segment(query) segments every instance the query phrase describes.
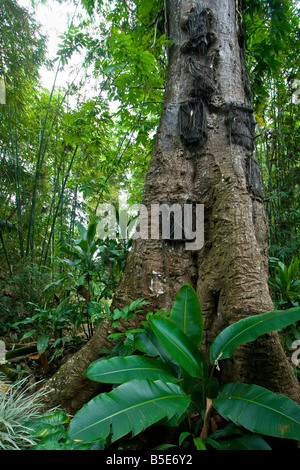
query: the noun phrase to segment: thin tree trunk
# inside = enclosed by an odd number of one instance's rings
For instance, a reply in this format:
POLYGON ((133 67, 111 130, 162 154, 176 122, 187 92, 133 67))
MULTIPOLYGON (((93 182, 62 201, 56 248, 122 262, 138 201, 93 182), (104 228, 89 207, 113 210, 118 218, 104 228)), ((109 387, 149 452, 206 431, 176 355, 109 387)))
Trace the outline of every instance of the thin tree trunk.
POLYGON ((53 127, 56 121, 56 117, 53 119, 49 133, 46 142, 44 143, 45 134, 47 126, 51 105, 53 94, 55 89, 55 85, 60 65, 60 61, 59 61, 51 91, 48 104, 45 118, 41 133, 39 139, 39 146, 37 155, 36 168, 34 182, 33 186, 32 197, 29 220, 28 229, 27 239, 26 256, 28 256, 32 250, 34 237, 35 220, 36 205, 38 184, 40 177, 42 167, 45 156, 48 146, 49 139, 52 132, 53 127))
MULTIPOLYGON (((208 355, 209 346, 219 332, 225 327, 241 318, 273 310, 273 305, 268 291, 267 221, 264 208, 262 188, 258 166, 253 156, 254 124, 253 112, 240 34, 240 17, 235 0, 170 0, 166 2, 169 37, 175 42, 170 46, 165 101, 154 152, 148 169, 144 190, 143 204, 150 210, 151 204, 205 204, 205 242, 203 247, 196 251, 187 250, 184 242, 168 240, 136 240, 128 259, 124 275, 114 297, 113 306, 122 307, 141 297, 150 302, 149 310, 153 311, 163 308, 167 310, 172 306, 178 289, 187 282, 196 288, 205 318, 204 353, 208 355)), ((276 392, 284 393, 299 402, 299 387, 276 334, 270 334, 253 343, 240 348, 232 359, 221 362, 221 377, 223 381, 242 381, 260 384, 276 392)), ((88 342, 81 354, 92 361, 96 359, 88 342)), ((71 380, 67 364, 64 371, 71 380)), ((76 367, 76 381, 80 371, 76 367)), ((99 343, 98 350, 104 347, 99 343)))
POLYGON ((14 122, 15 128, 13 132, 12 124, 10 122, 10 130, 13 153, 14 164, 15 188, 16 205, 18 226, 19 245, 20 256, 22 260, 24 257, 24 250, 23 229, 22 224, 21 201, 21 196, 20 173, 20 167, 18 147, 17 121, 17 113, 15 108, 14 117, 14 122))
POLYGON ((78 144, 75 148, 64 179, 63 181, 57 205, 55 209, 53 217, 47 245, 45 255, 44 262, 46 265, 48 254, 49 249, 54 232, 55 225, 57 217, 60 208, 62 211, 62 205, 63 201, 64 193, 68 179, 70 175, 73 164, 77 153, 78 148, 78 144))
POLYGON ((51 199, 47 221, 44 233, 42 247, 40 257, 40 265, 41 265, 44 259, 44 252, 45 252, 49 228, 51 222, 52 214, 53 210, 54 212, 56 195, 58 191, 59 181, 59 169, 57 169, 57 154, 55 154, 54 173, 53 187, 53 191, 51 199))
POLYGON ((78 194, 78 184, 76 184, 73 195, 72 208, 71 212, 70 225, 69 231, 71 237, 74 237, 75 230, 75 226, 77 213, 77 209, 78 201, 77 202, 78 194))
POLYGON ((3 237, 1 230, 0 231, 0 241, 2 245, 3 249, 3 250, 7 264, 9 271, 10 277, 14 276, 13 275, 9 258, 5 245, 3 237))

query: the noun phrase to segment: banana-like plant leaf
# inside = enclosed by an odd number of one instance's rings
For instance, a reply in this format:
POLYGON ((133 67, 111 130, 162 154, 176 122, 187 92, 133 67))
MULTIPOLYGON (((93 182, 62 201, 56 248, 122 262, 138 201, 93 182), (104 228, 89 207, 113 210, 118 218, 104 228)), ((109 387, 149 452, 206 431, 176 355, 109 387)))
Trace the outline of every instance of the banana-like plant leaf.
POLYGON ((81 222, 77 222, 76 225, 78 229, 80 237, 85 240, 87 239, 87 230, 83 225, 81 222))
POLYGON ((300 320, 300 306, 285 310, 277 310, 263 314, 257 315, 243 319, 233 324, 226 328, 219 334, 211 345, 210 356, 210 360, 212 364, 217 360, 220 360, 228 358, 233 354, 236 348, 242 344, 256 340, 260 335, 281 329, 299 320, 300 320))
POLYGON ((103 393, 99 395, 86 404, 73 418, 68 430, 68 437, 72 440, 88 442, 92 442, 101 439, 105 439, 111 432, 112 436, 112 442, 131 432, 133 437, 144 430, 144 429, 166 417, 170 418, 180 411, 182 414, 189 405, 190 399, 179 386, 175 384, 158 381, 153 382, 146 379, 137 379, 119 386, 109 393, 103 393))
POLYGON ((149 321, 151 328, 161 343, 168 352, 181 367, 193 377, 202 378, 207 375, 207 365, 202 354, 193 342, 189 339, 185 333, 181 330, 172 322, 168 319, 164 318, 152 317, 149 321))
MULTIPOLYGON (((273 450, 267 443, 260 435, 254 434, 249 433, 244 436, 232 438, 227 440, 225 439, 218 441, 219 446, 218 450, 247 450, 245 451, 254 450, 273 450)), ((208 441, 209 444, 209 440, 208 441)))
POLYGON ((152 330, 148 325, 144 325, 143 330, 135 335, 135 348, 139 351, 149 356, 153 357, 160 356, 162 360, 166 361, 165 356, 166 355, 170 357, 157 338, 154 334, 152 330))
POLYGON ((96 234, 98 220, 97 216, 94 216, 91 220, 88 226, 86 233, 86 238, 88 243, 91 244, 96 234))
POLYGON ((140 332, 135 335, 134 345, 137 350, 151 357, 159 357, 165 363, 171 368, 172 366, 173 374, 180 378, 181 374, 181 368, 177 362, 173 358, 166 350, 162 345, 152 330, 149 325, 144 325, 143 328, 144 332, 140 332))
POLYGON ((229 383, 223 387, 217 398, 212 400, 213 405, 222 416, 236 424, 252 432, 280 438, 284 438, 300 440, 300 408, 294 401, 283 395, 278 395, 260 386, 241 383, 229 383))
POLYGON ((233 423, 226 424, 226 426, 215 431, 206 439, 206 442, 214 445, 213 443, 217 444, 217 449, 220 450, 272 450, 272 449, 261 435, 252 433, 241 427, 237 426, 233 423))
POLYGON ((154 381, 157 380, 162 380, 168 382, 176 382, 179 380, 173 376, 169 368, 161 361, 136 355, 132 356, 121 357, 117 356, 104 360, 97 360, 90 365, 85 374, 90 379, 99 382, 106 383, 119 384, 140 378, 146 378, 154 381))
POLYGON ((203 336, 203 319, 201 307, 196 293, 192 286, 188 284, 184 284, 176 295, 175 301, 171 310, 170 320, 180 329, 198 346, 201 344, 203 336))

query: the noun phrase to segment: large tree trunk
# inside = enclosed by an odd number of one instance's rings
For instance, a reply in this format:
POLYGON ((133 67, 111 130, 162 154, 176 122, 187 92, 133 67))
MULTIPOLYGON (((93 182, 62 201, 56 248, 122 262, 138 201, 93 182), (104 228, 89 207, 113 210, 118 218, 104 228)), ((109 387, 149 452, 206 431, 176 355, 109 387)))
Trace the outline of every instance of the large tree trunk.
MULTIPOLYGON (((165 101, 155 147, 146 178, 143 203, 150 210, 151 204, 203 204, 205 208, 205 245, 199 250, 188 250, 184 240, 136 240, 129 256, 125 272, 114 298, 114 304, 122 307, 141 297, 150 302, 151 311, 170 308, 180 287, 187 282, 196 288, 205 318, 204 354, 208 354, 209 346, 217 334, 226 326, 244 317, 273 310, 268 288, 267 238, 268 228, 263 202, 263 193, 258 166, 253 156, 254 142, 254 118, 247 76, 245 69, 238 2, 234 0, 166 0, 168 35, 175 42, 170 48, 165 101)), ((299 387, 276 334, 270 334, 251 344, 240 348, 232 360, 222 361, 221 377, 225 381, 241 381, 260 384, 274 391, 284 393, 300 403, 299 387)), ((88 344, 81 353, 86 355, 88 361, 95 359, 88 344)), ((98 343, 98 351, 104 346, 98 343)))

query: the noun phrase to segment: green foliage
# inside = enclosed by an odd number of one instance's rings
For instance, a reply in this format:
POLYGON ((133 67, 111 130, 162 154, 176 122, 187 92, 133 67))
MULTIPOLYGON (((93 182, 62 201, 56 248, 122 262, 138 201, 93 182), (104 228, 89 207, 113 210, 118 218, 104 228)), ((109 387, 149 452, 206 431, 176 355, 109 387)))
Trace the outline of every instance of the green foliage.
POLYGON ((37 350, 40 355, 49 348, 50 339, 54 337, 55 341, 51 348, 55 349, 59 345, 65 344, 70 338, 63 337, 63 334, 70 331, 71 326, 79 326, 76 313, 76 305, 71 304, 69 298, 65 298, 57 307, 51 307, 46 305, 42 308, 35 304, 31 304, 35 309, 36 313, 22 320, 10 324, 10 327, 14 330, 20 333, 25 327, 26 331, 21 337, 20 342, 33 336, 37 338, 37 350))
POLYGON ((133 436, 137 435, 147 427, 166 417, 171 418, 176 414, 184 412, 189 403, 190 399, 178 385, 164 382, 159 380, 153 381, 146 379, 138 379, 125 383, 107 394, 103 394, 99 395, 82 408, 77 414, 77 418, 72 420, 69 428, 68 435, 71 440, 81 440, 88 442, 107 438, 111 431, 111 426, 113 430, 112 442, 131 432, 133 436))
MULTIPOLYGON (((111 392, 98 395, 83 407, 73 418, 67 431, 67 439, 89 445, 93 442, 106 440, 107 445, 130 433, 134 436, 142 432, 145 428, 157 423, 184 428, 191 415, 195 411, 202 417, 207 404, 207 413, 212 406, 226 419, 233 423, 221 431, 208 436, 201 432, 200 438, 190 430, 182 430, 179 440, 179 446, 193 445, 198 450, 204 450, 208 447, 219 449, 239 449, 247 447, 253 449, 269 449, 268 444, 256 433, 279 438, 300 440, 300 409, 293 401, 282 395, 277 395, 264 388, 253 385, 235 383, 227 384, 219 390, 215 383, 213 372, 216 362, 232 355, 237 345, 259 337, 258 324, 263 325, 260 334, 276 330, 282 326, 282 312, 275 311, 240 321, 224 330, 215 340, 215 344, 211 347, 210 372, 195 344, 171 321, 172 313, 164 316, 149 314, 149 322, 144 323, 144 331, 137 333, 135 345, 138 353, 132 356, 101 359, 93 363, 85 373, 91 380, 118 385, 111 392), (254 321, 253 331, 249 335, 249 323, 254 321), (148 338, 144 345, 142 337, 148 338), (156 338, 156 345, 153 339, 153 334, 156 338), (227 346, 234 343, 232 349, 227 346), (146 357, 139 354, 139 349, 146 357), (225 354, 218 354, 221 349, 225 354)), ((179 322, 179 309, 185 315, 188 309, 190 318, 194 317, 194 333, 199 332, 199 308, 193 309, 197 305, 195 292, 191 286, 184 285, 176 298, 175 317, 179 322)), ((285 323, 292 322, 300 318, 300 307, 285 311, 285 323)), ((198 429, 205 424, 199 419, 197 425, 198 429)))
POLYGON ((79 290, 82 285, 87 289, 88 293, 87 302, 93 299, 98 300, 106 297, 110 297, 117 286, 124 268, 130 244, 122 243, 117 240, 104 240, 96 237, 97 227, 100 222, 99 218, 94 215, 86 229, 79 221, 77 224, 78 232, 80 238, 74 239, 69 243, 65 242, 65 247, 61 247, 61 252, 69 255, 71 258, 62 258, 61 262, 73 268, 76 276, 75 284, 79 290))
MULTIPOLYGON (((128 321, 139 313, 141 307, 146 304, 141 298, 121 310, 116 309, 111 314, 108 302, 119 281, 124 268, 130 242, 121 242, 114 240, 101 240, 96 235, 99 219, 94 216, 86 228, 82 223, 77 223, 78 237, 64 243, 60 253, 68 254, 69 258, 58 258, 57 262, 61 270, 59 278, 47 284, 42 291, 41 277, 37 277, 36 281, 39 291, 38 303, 26 301, 26 312, 22 312, 21 320, 17 314, 5 323, 5 329, 9 329, 19 336, 21 342, 31 337, 36 340, 38 353, 43 354, 47 349, 51 354, 50 361, 57 359, 68 350, 75 350, 82 341, 79 336, 81 329, 88 340, 93 334, 93 328, 99 326, 104 316, 109 316, 115 327, 121 320, 128 321), (67 271, 61 269, 65 266, 69 267, 67 271)), ((113 352, 119 351, 119 354, 131 354, 133 350, 133 331, 127 330, 125 334, 116 334, 111 336, 119 341, 121 336, 125 337, 123 342, 119 342, 113 352)), ((40 272, 37 266, 37 272, 33 269, 32 276, 40 272)), ((27 287, 22 283, 23 289, 27 287)), ((14 282, 18 279, 15 275, 14 282)))
MULTIPOLYGON (((275 258, 270 258, 271 272, 269 283, 275 307, 281 309, 287 309, 300 305, 300 299, 299 258, 295 257, 291 261, 289 265, 275 258)), ((294 341, 300 340, 300 332, 299 321, 295 321, 294 323, 280 329, 281 340, 286 350, 287 355, 290 355, 293 348, 294 341)), ((296 368, 295 371, 296 375, 299 375, 298 370, 296 368)))
POLYGON ((7 93, 11 95, 15 101, 22 98, 23 91, 26 87, 26 83, 37 78, 39 66, 44 62, 46 49, 45 42, 45 37, 41 35, 40 27, 24 8, 20 7, 17 2, 11 0, 1 1, 0 10, 0 47, 1 51, 0 64, 0 77, 4 77, 7 85, 7 93), (18 56, 18 61, 15 60, 18 56), (15 91, 16 95, 13 97, 15 91))
MULTIPOLYGON (((149 303, 142 299, 138 299, 132 302, 129 306, 125 306, 122 311, 117 308, 116 307, 112 313, 107 301, 103 301, 105 314, 111 319, 112 325, 115 329, 117 327, 121 324, 125 324, 136 317, 143 310, 140 308, 149 303)), ((110 351, 103 351, 111 356, 118 355, 122 356, 126 356, 133 353, 134 349, 134 334, 139 332, 143 330, 132 328, 127 328, 124 332, 120 333, 113 333, 107 336, 117 342, 116 346, 110 351)))
POLYGON ((220 414, 227 417, 237 425, 241 425, 252 432, 273 436, 278 438, 299 439, 300 433, 300 408, 296 403, 282 395, 278 395, 263 388, 258 386, 239 383, 225 385, 219 395, 212 402, 220 414))
POLYGON ((170 319, 180 329, 198 346, 202 343, 203 333, 203 319, 201 311, 201 307, 198 299, 190 289, 189 285, 184 285, 179 291, 172 307, 170 319))
POLYGON ((133 355, 135 356, 120 357, 116 357, 106 360, 100 359, 101 363, 100 371, 99 373, 98 362, 93 362, 87 370, 85 374, 89 379, 99 382, 120 384, 137 378, 141 378, 153 380, 162 380, 176 383, 178 378, 173 377, 171 369, 161 361, 151 358, 133 355))
POLYGON ((252 89, 257 105, 260 106, 268 95, 269 78, 275 78, 280 74, 282 63, 283 53, 287 53, 289 46, 289 40, 294 32, 295 10, 294 2, 291 0, 286 0, 282 2, 258 0, 243 0, 241 3, 243 22, 243 31, 245 35, 246 51, 246 61, 250 73, 252 89))
POLYGON ((290 264, 287 265, 279 260, 273 259, 272 261, 276 263, 273 268, 274 276, 270 276, 269 283, 270 287, 273 291, 273 295, 276 306, 282 308, 288 308, 299 305, 300 299, 300 269, 299 271, 300 262, 299 258, 293 258, 290 264))
POLYGON ((151 329, 162 345, 173 358, 187 373, 193 377, 203 378, 206 371, 206 363, 201 353, 197 347, 188 336, 171 321, 165 318, 156 318, 154 317, 149 320, 151 329))
POLYGON ((58 411, 53 413, 27 422, 26 425, 33 435, 35 436, 37 443, 30 447, 30 450, 103 450, 105 446, 105 441, 99 441, 95 444, 83 444, 69 440, 66 436, 65 427, 70 421, 70 417, 62 412, 58 411))
MULTIPOLYGON (((54 260, 62 254, 61 249, 65 241, 75 237, 76 225, 82 218, 90 220, 100 202, 114 201, 119 190, 126 190, 130 202, 140 202, 145 174, 153 148, 164 96, 165 74, 167 62, 166 48, 169 44, 165 29, 164 4, 162 0, 126 2, 82 2, 89 16, 76 17, 62 37, 56 61, 58 74, 61 65, 67 64, 76 52, 82 54, 83 81, 73 82, 68 88, 49 91, 40 89, 37 79, 38 68, 44 60, 45 40, 32 16, 14 2, 5 2, 1 5, 3 53, 1 57, 0 76, 4 74, 7 87, 7 106, 0 106, 0 178, 2 183, 0 193, 0 219, 11 221, 16 229, 15 233, 2 233, 1 255, 12 277, 16 260, 20 261, 19 276, 26 254, 39 266, 48 265, 55 269, 54 260), (95 91, 85 99, 83 85, 96 78, 95 91), (22 51, 16 63, 16 52, 22 51)), ((299 19, 291 1, 278 2, 257 0, 253 2, 246 0, 239 3, 243 19, 246 47, 246 57, 254 94, 256 115, 259 127, 258 156, 263 170, 266 189, 266 206, 270 223, 270 254, 288 263, 298 251, 299 189, 297 182, 299 135, 299 104, 295 98, 297 90, 296 80, 299 75, 299 19)), ((108 286, 104 294, 108 296, 112 284, 116 284, 126 257, 122 246, 107 241, 103 246, 102 260, 108 264, 115 257, 114 261, 101 276, 108 286)), ((56 282, 61 273, 59 268, 51 277, 56 282)))
POLYGON ((212 433, 209 438, 206 439, 207 444, 209 444, 213 448, 217 450, 247 450, 245 451, 254 450, 273 450, 264 439, 263 437, 255 433, 251 433, 244 429, 231 423, 223 428, 212 433))
POLYGON ((262 334, 281 329, 299 320, 300 306, 286 310, 277 310, 270 312, 243 319, 236 323, 229 326, 220 333, 214 341, 211 347, 211 361, 213 364, 214 361, 231 357, 236 348, 242 344, 253 341, 258 338, 262 334))
POLYGON ((0 328, 3 333, 10 331, 11 325, 27 317, 29 317, 35 313, 34 309, 38 305, 43 302, 43 289, 49 280, 49 270, 39 266, 35 263, 25 263, 22 267, 18 266, 14 268, 14 274, 12 278, 7 278, 3 272, 0 275, 0 296, 1 300, 0 305, 0 328))
POLYGON ((257 150, 256 155, 262 170, 265 189, 265 204, 270 225, 269 242, 269 254, 289 263, 293 256, 299 256, 299 176, 299 101, 297 97, 299 90, 299 4, 292 0, 286 0, 282 2, 257 0, 253 1, 243 0, 240 4, 241 11, 242 27, 244 35, 246 63, 249 73, 258 127, 257 134, 257 150))
POLYGON ((32 390, 32 386, 27 384, 27 379, 17 381, 15 384, 8 384, 7 389, 0 388, 0 450, 26 450, 36 443, 38 439, 33 431, 28 426, 26 422, 40 418, 44 413, 43 406, 44 408, 43 400, 46 392, 42 390, 34 392, 32 390))
POLYGON ((254 2, 249 1, 243 2, 245 19, 244 24, 247 48, 247 59, 255 105, 255 112, 258 126, 257 135, 257 150, 256 155, 262 170, 265 189, 265 203, 270 227, 269 240, 269 250, 270 256, 278 258, 286 263, 290 263, 293 256, 299 256, 299 109, 300 102, 297 97, 299 92, 299 7, 296 2, 289 1, 279 2, 272 1, 264 2, 259 0, 254 2))
MULTIPOLYGON (((56 60, 58 73, 61 65, 67 65, 74 53, 79 52, 84 57, 81 67, 84 72, 82 82, 72 83, 68 88, 49 91, 40 89, 37 70, 45 60, 46 43, 34 18, 14 2, 8 0, 0 5, 0 78, 5 77, 7 105, 0 105, 0 220, 15 227, 13 231, 4 230, 4 223, 0 228, 0 256, 4 260, 1 275, 1 330, 6 331, 14 324, 25 339, 35 334, 39 352, 43 352, 50 337, 54 337, 54 356, 72 340, 71 329, 82 325, 88 337, 92 335, 93 326, 100 323, 104 315, 109 315, 115 326, 134 317, 144 301, 110 313, 109 302, 123 272, 130 243, 112 240, 98 240, 95 234, 96 220, 92 218, 99 203, 115 201, 120 190, 126 191, 131 202, 141 201, 144 178, 152 151, 163 102, 168 41, 166 37, 163 0, 109 2, 89 0, 81 1, 90 17, 76 18, 62 37, 56 60), (90 83, 91 74, 96 83, 93 95, 85 99, 83 83, 90 83), (53 297, 60 293, 59 305, 53 305, 53 297), (91 220, 86 229, 80 220, 91 220)), ((299 17, 293 1, 242 0, 239 4, 245 37, 245 54, 251 82, 258 126, 257 157, 262 168, 266 192, 265 203, 270 226, 270 255, 277 258, 277 267, 271 270, 270 284, 276 308, 282 310, 299 305, 299 207, 299 102, 297 98, 299 71, 299 17)), ((194 379, 200 380, 201 397, 194 400, 203 412, 205 399, 202 388, 209 389, 205 362, 199 352, 203 334, 203 323, 199 302, 187 285, 178 294, 171 312, 162 318, 156 313, 140 331, 131 330, 111 335, 118 342, 111 355, 127 356, 137 350, 153 359, 158 356, 164 367, 169 366, 185 391, 193 390, 194 379)), ((223 334, 214 345, 218 355, 226 350, 230 354, 229 344, 251 340, 241 324, 223 334)), ((294 338, 298 339, 299 332, 297 322, 287 327, 278 320, 284 316, 270 311, 263 324, 281 329, 289 349, 294 338)), ((239 429, 235 439, 220 438, 224 447, 250 445, 265 446, 264 441, 239 429)), ((199 449, 208 444, 190 432, 182 444, 191 442, 199 449)), ((58 448, 76 448, 75 444, 65 437, 55 441, 58 448)), ((261 332, 260 325, 253 324, 250 330, 255 336, 261 332)), ((51 439, 43 446, 51 448, 51 439)), ((219 446, 212 438, 210 445, 219 446)))

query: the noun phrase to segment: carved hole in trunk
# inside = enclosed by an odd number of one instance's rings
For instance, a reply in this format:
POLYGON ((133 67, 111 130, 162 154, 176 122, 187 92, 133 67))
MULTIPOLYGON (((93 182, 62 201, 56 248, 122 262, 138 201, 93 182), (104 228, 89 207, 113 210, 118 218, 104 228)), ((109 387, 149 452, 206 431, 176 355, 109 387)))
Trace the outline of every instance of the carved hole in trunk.
POLYGON ((206 132, 206 111, 205 106, 201 99, 197 98, 193 98, 185 102, 180 105, 179 114, 179 119, 180 135, 181 139, 186 146, 191 146, 196 145, 200 146, 204 145, 207 137, 206 132))

